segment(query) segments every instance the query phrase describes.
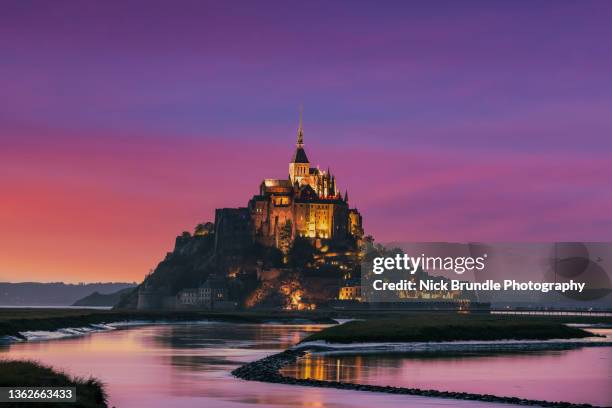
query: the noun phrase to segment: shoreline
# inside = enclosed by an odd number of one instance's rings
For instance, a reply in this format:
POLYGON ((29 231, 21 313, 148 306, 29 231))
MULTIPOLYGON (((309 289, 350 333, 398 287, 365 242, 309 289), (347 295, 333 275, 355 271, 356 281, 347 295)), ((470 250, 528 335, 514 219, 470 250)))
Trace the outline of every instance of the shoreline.
POLYGON ((454 315, 438 316, 435 320, 428 316, 413 316, 401 318, 384 318, 365 320, 354 320, 341 325, 330 327, 312 334, 300 342, 302 344, 319 341, 335 344, 371 343, 412 343, 464 341, 542 340, 565 339, 572 339, 594 337, 598 335, 553 319, 501 317, 486 315, 471 316, 470 315, 454 315))
POLYGON ((316 341, 301 343, 288 349, 299 350, 304 349, 315 352, 319 355, 344 355, 367 354, 391 354, 412 353, 416 354, 441 353, 484 352, 540 351, 555 350, 565 350, 583 347, 612 347, 612 340, 594 336, 578 339, 523 340, 519 340, 467 341, 393 342, 365 343, 326 343, 322 341, 316 341))
MULTIPOLYGON (((361 391, 411 395, 428 397, 510 404, 528 406, 571 408, 600 408, 594 405, 556 401, 535 400, 516 397, 507 397, 488 394, 481 394, 462 392, 445 391, 400 387, 374 385, 345 382, 295 378, 282 375, 279 371, 285 366, 296 362, 310 351, 324 351, 324 347, 310 345, 306 346, 298 346, 244 365, 232 371, 232 375, 242 380, 305 386, 361 391)), ((597 343, 587 344, 587 346, 593 346, 597 343)))
POLYGON ((79 327, 66 327, 48 331, 36 330, 20 332, 19 337, 7 335, 0 335, 0 345, 30 342, 58 340, 94 334, 145 326, 156 325, 167 325, 196 324, 200 325, 210 323, 242 324, 246 325, 251 324, 269 324, 292 325, 315 324, 328 324, 326 323, 320 323, 306 322, 301 319, 289 320, 283 321, 273 320, 257 322, 238 322, 226 320, 211 319, 201 320, 151 320, 147 321, 141 320, 137 320, 121 321, 88 325, 79 327))
MULTIPOLYGON (((63 371, 37 361, 29 360, 0 359, 0 367, 2 374, 0 378, 0 386, 13 388, 34 387, 68 387, 73 388, 74 396, 74 401, 52 401, 40 403, 42 405, 60 407, 74 406, 84 408, 108 408, 108 395, 104 384, 95 377, 81 377, 70 375, 63 371)), ((21 400, 19 402, 11 403, 8 406, 30 406, 29 402, 21 400)), ((31 403, 38 406, 38 403, 31 403)))
MULTIPOLYGON (((331 311, 311 312, 279 311, 238 311, 234 312, 196 311, 150 311, 36 308, 0 308, 0 344, 27 341, 58 339, 123 328, 127 326, 156 324, 219 322, 242 324, 322 324, 337 326, 329 328, 334 331, 343 330, 343 320, 362 320, 362 324, 354 321, 352 325, 362 325, 364 319, 371 319, 372 315, 340 315, 331 311), (340 316, 349 318, 343 319, 340 316)), ((605 327, 612 323, 612 318, 598 318, 600 319, 572 317, 568 318, 517 317, 511 319, 518 323, 523 322, 552 322, 561 323, 574 329, 601 325, 605 327)), ((425 339, 410 338, 399 338, 400 341, 420 341, 472 340, 469 338, 448 339, 427 332, 425 339)), ((403 313, 391 316, 416 322, 415 327, 419 325, 423 314, 403 313)), ((438 319, 463 319, 464 317, 449 313, 440 313, 431 314, 438 319)), ((474 320, 491 319, 496 317, 475 315, 469 319, 474 320)), ((319 332, 302 341, 302 343, 316 339, 323 334, 319 332)), ((360 331, 351 331, 350 336, 351 343, 360 342, 354 335, 360 331)), ((558 338, 559 331, 547 333, 550 339, 558 338)), ((480 340, 493 340, 482 337, 480 340)), ((474 340, 479 340, 479 334, 474 340)))
MULTIPOLYGON (((595 407, 594 405, 526 399, 483 394, 361 384, 356 383, 293 378, 282 375, 280 371, 284 366, 294 363, 301 357, 310 352, 321 354, 353 354, 373 352, 391 353, 396 352, 459 352, 469 350, 489 350, 493 351, 516 350, 524 351, 548 349, 555 350, 584 347, 612 346, 612 341, 580 339, 523 340, 491 341, 418 342, 342 343, 335 344, 318 341, 298 344, 284 351, 244 365, 233 370, 230 374, 244 380, 362 391, 390 393, 474 401, 506 403, 531 406, 556 407, 595 407)), ((201 324, 218 322, 240 324, 324 324, 334 322, 330 317, 314 316, 307 318, 302 315, 289 314, 282 316, 266 313, 234 315, 197 312, 176 314, 170 319, 162 319, 169 314, 160 312, 151 314, 158 318, 154 320, 143 320, 144 313, 137 314, 142 318, 138 320, 124 320, 119 322, 91 324, 86 327, 66 327, 43 334, 56 333, 56 337, 34 337, 13 338, 15 342, 52 340, 151 324, 201 324), (195 315, 206 318, 194 320, 195 315)), ((4 338, 0 334, 0 344, 4 338)), ((40 322, 41 319, 31 319, 40 322)), ((108 318, 109 314, 102 314, 108 318)))
POLYGON ((105 331, 114 326, 127 326, 137 324, 157 324, 192 322, 224 322, 240 324, 262 324, 269 323, 302 324, 338 324, 330 317, 318 314, 286 313, 243 312, 226 313, 210 311, 181 311, 177 312, 157 311, 140 312, 136 311, 106 311, 86 309, 16 309, 0 309, 0 342, 27 341, 28 339, 23 333, 45 332, 51 334, 57 334, 56 338, 80 335, 95 332, 105 331))

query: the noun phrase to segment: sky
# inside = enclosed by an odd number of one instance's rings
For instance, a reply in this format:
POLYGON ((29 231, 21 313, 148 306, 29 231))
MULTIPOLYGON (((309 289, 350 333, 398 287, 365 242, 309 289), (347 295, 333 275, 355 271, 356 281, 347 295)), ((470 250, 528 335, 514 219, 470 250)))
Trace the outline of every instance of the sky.
POLYGON ((351 204, 362 212, 366 232, 379 241, 454 241, 524 242, 612 241, 612 1, 382 1, 52 1, 4 0, 0 11, 0 281, 138 281, 172 249, 175 236, 203 221, 214 220, 214 208, 245 206, 263 178, 286 178, 295 143, 299 106, 304 104, 304 145, 312 164, 331 169, 341 190, 348 189, 351 204))

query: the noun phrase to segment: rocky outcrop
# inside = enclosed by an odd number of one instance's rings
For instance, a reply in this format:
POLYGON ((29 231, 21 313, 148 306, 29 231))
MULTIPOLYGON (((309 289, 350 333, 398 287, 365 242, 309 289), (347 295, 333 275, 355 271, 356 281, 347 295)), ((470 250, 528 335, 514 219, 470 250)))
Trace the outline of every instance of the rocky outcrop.
POLYGON ((168 253, 165 258, 157 266, 144 280, 139 286, 126 295, 114 306, 118 309, 132 309, 149 310, 167 308, 172 308, 171 302, 178 291, 187 287, 195 287, 207 279, 210 274, 214 272, 214 236, 210 234, 192 236, 187 232, 177 237, 173 251, 168 253))

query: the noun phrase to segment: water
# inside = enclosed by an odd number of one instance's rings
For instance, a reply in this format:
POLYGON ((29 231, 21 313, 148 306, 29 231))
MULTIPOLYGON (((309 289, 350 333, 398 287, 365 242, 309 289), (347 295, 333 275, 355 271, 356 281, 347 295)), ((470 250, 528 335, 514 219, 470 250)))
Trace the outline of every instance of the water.
POLYGON ((536 311, 506 310, 491 310, 489 314, 510 315, 524 315, 547 316, 587 316, 608 317, 612 317, 612 312, 598 311, 536 311))
MULTIPOLYGON (((394 353, 378 354, 310 354, 293 365, 284 368, 283 373, 290 376, 323 380, 347 381, 365 384, 384 385, 476 393, 555 401, 565 401, 605 406, 612 406, 612 347, 585 347, 570 350, 515 352, 481 352, 409 354, 394 353)), ((612 337, 612 329, 594 329, 590 331, 612 337)))
POLYGON ((105 383, 110 396, 110 405, 118 408, 145 407, 205 407, 220 408, 271 407, 391 408, 400 407, 502 407, 506 405, 433 398, 285 385, 242 381, 231 376, 230 371, 247 362, 259 359, 295 344, 309 333, 320 330, 324 325, 248 325, 224 323, 199 323, 143 326, 56 340, 27 342, 0 346, 0 358, 34 359, 76 375, 97 377, 105 383))

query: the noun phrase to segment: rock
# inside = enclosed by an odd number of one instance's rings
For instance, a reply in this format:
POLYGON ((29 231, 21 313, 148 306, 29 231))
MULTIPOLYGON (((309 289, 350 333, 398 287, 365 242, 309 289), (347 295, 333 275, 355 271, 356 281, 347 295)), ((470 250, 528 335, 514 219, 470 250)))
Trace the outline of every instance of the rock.
POLYGON ((440 397, 453 399, 474 400, 489 402, 509 403, 521 405, 567 408, 594 408, 588 404, 574 404, 567 402, 554 402, 523 399, 515 397, 501 397, 489 394, 478 394, 409 388, 349 383, 333 381, 324 381, 312 379, 301 379, 283 376, 279 372, 282 367, 295 362, 306 354, 307 350, 287 350, 254 362, 249 363, 232 371, 232 375, 245 380, 308 386, 313 386, 329 388, 348 389, 373 392, 382 392, 396 394, 418 395, 432 397, 440 397))

